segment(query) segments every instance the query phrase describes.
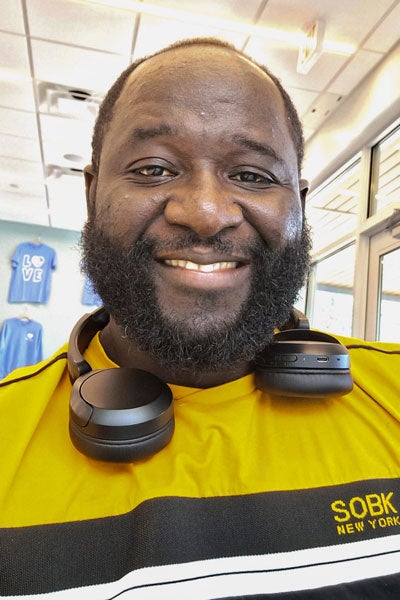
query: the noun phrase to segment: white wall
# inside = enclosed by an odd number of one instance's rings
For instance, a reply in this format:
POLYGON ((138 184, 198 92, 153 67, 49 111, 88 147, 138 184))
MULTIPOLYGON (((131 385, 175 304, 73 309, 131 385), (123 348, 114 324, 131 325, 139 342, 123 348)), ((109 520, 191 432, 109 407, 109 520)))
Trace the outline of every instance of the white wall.
POLYGON ((79 246, 80 232, 5 221, 0 221, 0 327, 5 319, 19 316, 27 309, 30 318, 41 323, 43 327, 44 358, 50 357, 68 338, 72 327, 82 314, 93 311, 94 307, 84 306, 81 302, 84 278, 80 271, 80 253, 79 246), (17 246, 21 243, 27 241, 32 241, 38 237, 42 238, 42 242, 54 248, 57 254, 57 268, 53 271, 51 291, 48 304, 8 303, 7 299, 12 270, 11 263, 11 258, 17 246))

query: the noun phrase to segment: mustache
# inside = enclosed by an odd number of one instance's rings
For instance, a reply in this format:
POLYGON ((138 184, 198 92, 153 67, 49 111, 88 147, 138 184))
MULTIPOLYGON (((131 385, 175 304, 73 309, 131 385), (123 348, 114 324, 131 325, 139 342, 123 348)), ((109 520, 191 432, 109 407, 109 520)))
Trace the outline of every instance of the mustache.
POLYGON ((236 243, 220 234, 206 238, 198 236, 195 232, 187 231, 174 236, 173 238, 160 240, 148 235, 143 235, 128 248, 127 256, 137 252, 139 248, 146 253, 151 254, 155 252, 170 251, 186 249, 196 247, 223 253, 239 253, 250 256, 255 256, 261 251, 265 252, 268 248, 266 244, 260 239, 245 243, 236 243))

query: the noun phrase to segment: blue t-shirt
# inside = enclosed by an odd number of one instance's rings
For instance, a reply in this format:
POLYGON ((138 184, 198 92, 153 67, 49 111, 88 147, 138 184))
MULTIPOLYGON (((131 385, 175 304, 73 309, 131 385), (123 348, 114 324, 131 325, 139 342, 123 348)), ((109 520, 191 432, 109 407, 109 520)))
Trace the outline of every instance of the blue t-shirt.
POLYGON ((103 304, 101 299, 94 289, 90 278, 86 275, 85 277, 82 295, 82 304, 86 305, 101 306, 103 304))
POLYGON ((0 333, 0 380, 13 370, 19 367, 35 364, 43 359, 42 343, 43 331, 42 325, 36 321, 23 318, 12 318, 4 320, 0 333))
POLYGON ((12 257, 12 267, 13 269, 10 284, 8 302, 17 302, 46 303, 49 297, 51 285, 51 273, 56 267, 56 253, 54 249, 45 244, 30 242, 24 242, 17 247, 12 257))

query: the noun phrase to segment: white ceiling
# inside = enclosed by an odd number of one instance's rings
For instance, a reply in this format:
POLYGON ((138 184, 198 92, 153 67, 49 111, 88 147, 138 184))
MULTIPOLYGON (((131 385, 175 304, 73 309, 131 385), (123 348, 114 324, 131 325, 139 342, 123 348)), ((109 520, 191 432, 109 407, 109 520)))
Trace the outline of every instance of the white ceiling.
POLYGON ((0 0, 0 219, 76 230, 80 230, 86 215, 81 169, 90 161, 90 138, 98 103, 117 75, 132 61, 179 39, 200 36, 216 36, 229 41, 269 67, 281 80, 292 96, 304 125, 306 140, 316 133, 325 120, 369 73, 399 40, 400 0, 160 0, 142 1, 142 14, 83 0, 0 0), (358 50, 351 56, 323 52, 307 75, 296 71, 298 48, 263 37, 229 30, 216 21, 220 19, 294 32, 320 18, 325 24, 325 39, 355 44, 358 50), (202 24, 199 16, 196 24, 148 14, 151 5, 184 10, 211 17, 215 26, 202 24), (85 100, 78 99, 71 91, 86 92, 85 100))

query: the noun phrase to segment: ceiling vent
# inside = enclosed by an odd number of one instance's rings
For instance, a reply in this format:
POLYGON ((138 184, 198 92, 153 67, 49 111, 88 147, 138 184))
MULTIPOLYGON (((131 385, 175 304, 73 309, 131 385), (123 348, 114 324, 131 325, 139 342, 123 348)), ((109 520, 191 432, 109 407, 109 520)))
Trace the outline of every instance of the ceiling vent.
POLYGON ((97 116, 98 110, 103 97, 92 91, 68 87, 46 82, 39 82, 38 86, 39 96, 39 108, 40 112, 65 117, 85 118, 89 117, 93 119, 97 116))
POLYGON ((83 174, 83 169, 66 167, 52 164, 46 166, 46 179, 58 179, 64 176, 76 176, 81 177, 83 174))

